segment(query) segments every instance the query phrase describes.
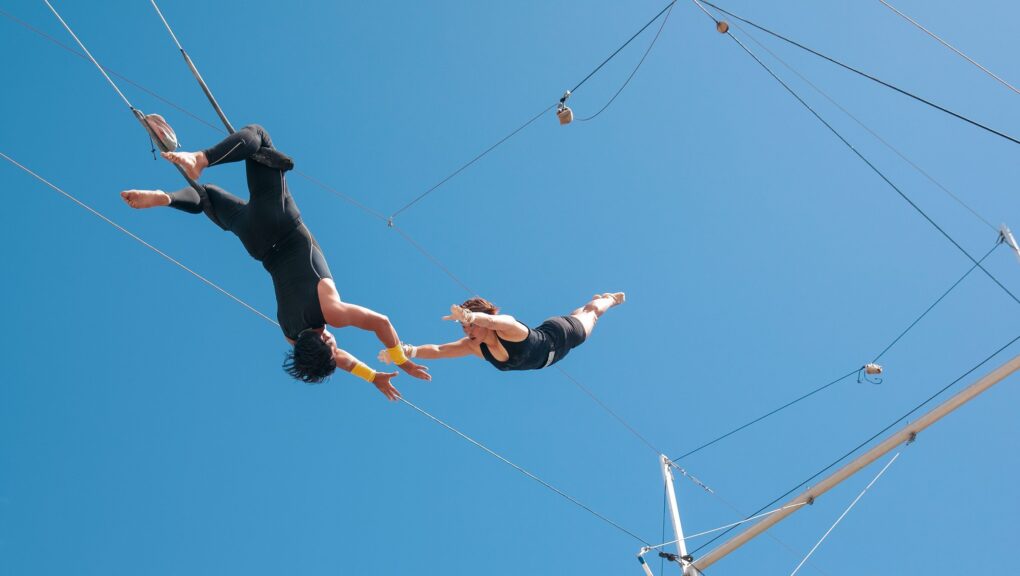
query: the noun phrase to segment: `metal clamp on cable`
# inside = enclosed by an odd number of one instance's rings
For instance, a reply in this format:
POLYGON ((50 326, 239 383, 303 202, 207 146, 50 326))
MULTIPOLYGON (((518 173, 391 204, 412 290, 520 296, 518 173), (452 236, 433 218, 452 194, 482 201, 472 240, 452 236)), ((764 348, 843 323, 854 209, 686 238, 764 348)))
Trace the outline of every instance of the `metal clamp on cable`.
POLYGON ((870 363, 863 366, 858 373, 858 383, 866 381, 876 385, 881 384, 883 380, 877 377, 873 378, 869 377, 883 373, 883 368, 880 364, 870 363))
POLYGON ((561 125, 565 125, 571 123, 573 119, 573 115, 572 110, 565 105, 567 100, 571 95, 571 91, 567 90, 559 101, 556 113, 561 125))

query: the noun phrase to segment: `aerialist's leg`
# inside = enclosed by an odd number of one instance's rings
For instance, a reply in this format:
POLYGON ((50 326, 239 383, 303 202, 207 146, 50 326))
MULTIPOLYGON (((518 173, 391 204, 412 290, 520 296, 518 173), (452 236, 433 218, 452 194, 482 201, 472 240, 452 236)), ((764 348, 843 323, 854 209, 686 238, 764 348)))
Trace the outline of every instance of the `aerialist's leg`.
MULTIPOLYGON (((165 152, 161 155, 171 162, 181 167, 190 178, 198 180, 203 170, 210 166, 253 159, 254 155, 262 149, 273 150, 272 142, 267 132, 260 125, 249 125, 227 136, 224 140, 205 150, 194 152, 165 152)), ((289 169, 291 166, 272 167, 283 170, 289 169)))
POLYGON ((300 213, 287 189, 285 172, 293 167, 293 162, 286 156, 274 149, 270 137, 260 125, 248 125, 204 151, 163 153, 164 158, 181 167, 192 180, 197 180, 205 168, 212 165, 244 161, 250 198, 247 202, 212 185, 200 185, 196 188, 189 187, 169 194, 158 191, 133 190, 122 193, 126 203, 137 208, 168 206, 190 213, 204 212, 218 226, 237 235, 253 257, 259 259, 276 243, 300 224, 300 213))
POLYGON ((580 321, 584 328, 586 337, 591 334, 599 318, 603 314, 610 308, 623 303, 625 300, 625 295, 622 291, 615 293, 606 293, 593 296, 592 300, 584 306, 573 311, 570 315, 580 321))
POLYGON ((190 186, 174 192, 166 193, 160 190, 129 190, 121 193, 123 199, 131 206, 138 209, 165 206, 169 206, 185 212, 196 214, 205 212, 213 222, 225 230, 229 230, 237 217, 244 209, 246 205, 245 201, 214 185, 201 185, 202 190, 196 190, 190 186))

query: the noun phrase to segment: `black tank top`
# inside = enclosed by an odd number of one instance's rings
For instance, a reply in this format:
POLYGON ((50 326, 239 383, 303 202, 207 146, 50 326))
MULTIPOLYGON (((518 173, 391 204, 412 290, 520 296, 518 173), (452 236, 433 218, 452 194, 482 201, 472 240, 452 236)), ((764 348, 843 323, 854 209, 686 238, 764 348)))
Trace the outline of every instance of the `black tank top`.
POLYGON ((555 351, 554 344, 544 332, 528 328, 529 332, 525 340, 518 342, 508 342, 496 336, 508 353, 508 359, 505 363, 496 360, 485 343, 480 343, 480 349, 485 360, 501 371, 528 370, 544 368, 552 362, 555 351))
POLYGON ((279 241, 263 256, 262 264, 272 277, 278 306, 277 317, 284 335, 294 341, 300 332, 307 328, 320 328, 325 326, 317 289, 319 281, 323 278, 332 278, 328 266, 317 243, 303 224, 300 224, 279 241))

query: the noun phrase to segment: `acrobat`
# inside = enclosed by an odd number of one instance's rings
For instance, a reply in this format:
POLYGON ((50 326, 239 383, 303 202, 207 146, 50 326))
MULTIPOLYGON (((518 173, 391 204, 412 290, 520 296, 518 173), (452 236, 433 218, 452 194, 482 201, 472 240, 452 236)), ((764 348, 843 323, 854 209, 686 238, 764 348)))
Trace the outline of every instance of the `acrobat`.
POLYGON ((400 399, 400 394, 391 382, 397 372, 376 372, 337 345, 335 337, 326 329, 327 325, 339 328, 351 326, 374 333, 388 351, 388 358, 414 378, 430 380, 428 369, 406 358, 395 330, 387 317, 370 309, 341 300, 320 246, 302 221, 298 208, 287 186, 285 173, 293 167, 293 161, 273 147, 269 134, 259 125, 248 125, 210 148, 199 152, 164 152, 163 157, 181 168, 190 179, 197 182, 203 170, 209 166, 244 161, 250 198, 245 201, 212 184, 203 184, 169 193, 158 190, 128 190, 120 193, 128 205, 140 209, 167 206, 193 214, 204 213, 219 227, 236 235, 252 257, 259 261, 272 277, 277 301, 277 319, 286 338, 293 346, 284 363, 284 368, 292 377, 307 383, 322 383, 339 367, 372 383, 390 400, 400 399))
MULTIPOLYGON (((530 328, 510 315, 499 314, 499 308, 483 298, 477 297, 467 300, 463 304, 451 306, 451 313, 442 319, 460 322, 465 337, 447 344, 403 345, 405 354, 410 357, 425 359, 453 358, 474 355, 482 358, 501 371, 542 369, 559 362, 574 348, 582 344, 593 331, 600 317, 609 309, 625 302, 625 293, 617 292, 596 295, 586 304, 567 315, 551 317, 535 328, 530 328)), ((385 362, 388 358, 388 351, 381 351, 379 358, 385 362)))

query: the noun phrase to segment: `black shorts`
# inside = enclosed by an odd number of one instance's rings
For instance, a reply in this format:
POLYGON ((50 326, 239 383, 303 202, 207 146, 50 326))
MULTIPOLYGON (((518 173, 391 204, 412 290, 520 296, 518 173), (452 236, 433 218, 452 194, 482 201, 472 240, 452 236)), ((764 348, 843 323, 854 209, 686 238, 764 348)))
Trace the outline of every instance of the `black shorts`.
POLYGON ((565 357, 569 351, 583 343, 587 339, 584 327, 580 320, 572 316, 560 316, 550 318, 534 329, 543 333, 552 345, 553 358, 545 367, 551 366, 565 357))

